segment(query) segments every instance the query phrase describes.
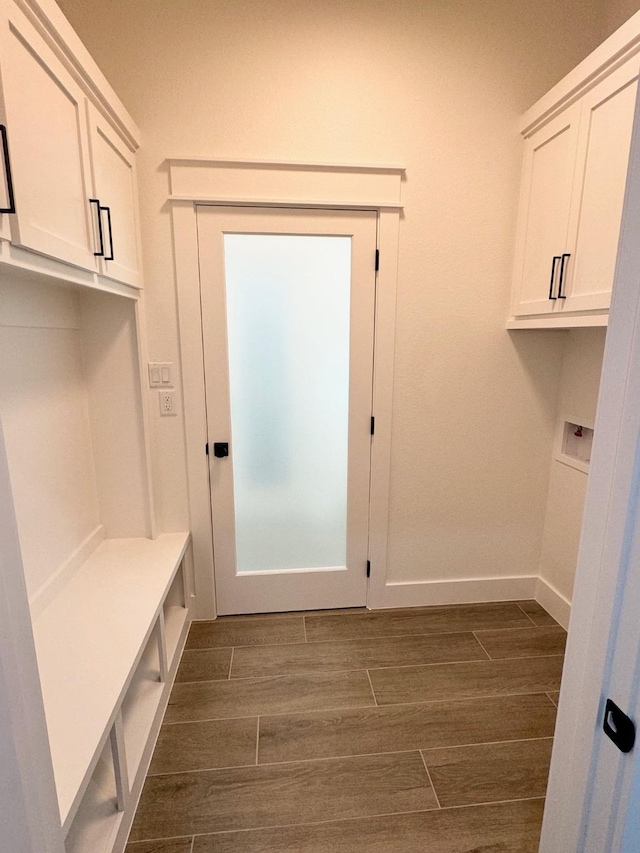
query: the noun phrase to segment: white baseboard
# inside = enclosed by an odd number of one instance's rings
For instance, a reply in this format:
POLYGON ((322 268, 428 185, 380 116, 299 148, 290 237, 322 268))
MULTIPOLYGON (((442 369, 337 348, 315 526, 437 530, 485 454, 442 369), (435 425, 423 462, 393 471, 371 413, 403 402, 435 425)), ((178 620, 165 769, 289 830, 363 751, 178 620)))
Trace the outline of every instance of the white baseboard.
POLYGON ((567 630, 571 611, 571 602, 566 598, 554 587, 546 581, 539 577, 536 583, 535 600, 567 630))
POLYGON ((79 569, 105 538, 105 530, 101 523, 85 538, 70 556, 41 586, 31 598, 29 603, 33 619, 38 616, 56 595, 60 588, 66 584, 75 573, 79 569))
POLYGON ((453 604, 532 599, 536 593, 538 578, 534 576, 516 576, 514 577, 469 579, 444 581, 428 581, 389 583, 380 588, 372 588, 367 606, 371 609, 378 609, 453 604))

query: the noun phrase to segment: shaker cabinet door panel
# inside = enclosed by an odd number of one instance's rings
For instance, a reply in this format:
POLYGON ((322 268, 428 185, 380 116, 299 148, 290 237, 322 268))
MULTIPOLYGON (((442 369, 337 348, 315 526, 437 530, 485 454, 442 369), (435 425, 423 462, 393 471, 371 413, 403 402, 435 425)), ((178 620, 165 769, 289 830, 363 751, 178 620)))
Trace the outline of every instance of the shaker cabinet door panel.
POLYGON ((88 138, 83 93, 63 64, 27 19, 13 5, 0 22, 0 56, 5 117, 9 139, 17 214, 11 220, 12 241, 20 246, 89 270, 95 270, 93 232, 89 202, 88 138))
POLYGON ((563 311, 608 310, 613 285, 626 183, 640 65, 640 60, 636 57, 607 78, 583 98, 583 127, 580 144, 575 195, 568 251, 571 255, 567 296, 563 311))
POLYGON ((102 217, 105 250, 101 271, 104 275, 130 285, 140 286, 140 264, 138 234, 138 212, 135 155, 90 103, 88 108, 92 162, 95 191, 103 210, 102 217))
POLYGON ((549 313, 554 310, 555 301, 550 298, 550 287, 555 295, 557 284, 551 282, 554 257, 561 256, 565 249, 568 231, 580 117, 580 105, 576 104, 526 140, 523 185, 519 221, 519 236, 516 259, 514 294, 514 315, 549 313))

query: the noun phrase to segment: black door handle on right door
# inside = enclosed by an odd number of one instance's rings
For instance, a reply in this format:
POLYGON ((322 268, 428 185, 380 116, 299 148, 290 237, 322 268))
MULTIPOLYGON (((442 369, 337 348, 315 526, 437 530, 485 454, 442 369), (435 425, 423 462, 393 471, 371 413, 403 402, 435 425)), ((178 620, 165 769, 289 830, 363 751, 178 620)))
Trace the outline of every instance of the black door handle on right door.
POLYGON ((571 256, 570 253, 563 253, 561 260, 560 274, 559 281, 558 292, 557 299, 566 299, 566 297, 563 293, 563 288, 565 272, 566 265, 568 260, 571 256))
POLYGON ((109 235, 109 240, 110 252, 109 256, 103 256, 106 261, 114 261, 114 255, 113 238, 111 216, 110 208, 107 206, 101 206, 99 211, 104 211, 107 215, 107 219, 109 235))

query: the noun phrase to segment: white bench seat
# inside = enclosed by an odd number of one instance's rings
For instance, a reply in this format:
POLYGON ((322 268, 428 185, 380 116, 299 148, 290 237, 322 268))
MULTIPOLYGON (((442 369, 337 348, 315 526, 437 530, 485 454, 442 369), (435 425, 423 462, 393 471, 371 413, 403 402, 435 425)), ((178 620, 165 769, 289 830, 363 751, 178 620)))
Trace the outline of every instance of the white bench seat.
POLYGON ((141 538, 103 541, 58 594, 34 621, 34 635, 61 819, 63 826, 72 818, 120 708, 139 660, 153 630, 189 541, 189 533, 171 533, 153 540, 141 538))

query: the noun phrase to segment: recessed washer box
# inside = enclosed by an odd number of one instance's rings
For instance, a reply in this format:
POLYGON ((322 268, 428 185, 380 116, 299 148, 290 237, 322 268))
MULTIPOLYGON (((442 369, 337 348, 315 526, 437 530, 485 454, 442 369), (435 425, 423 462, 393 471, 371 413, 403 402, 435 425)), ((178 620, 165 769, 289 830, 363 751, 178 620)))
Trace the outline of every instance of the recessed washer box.
POLYGON ((556 450, 556 460, 588 474, 591 457, 594 433, 593 424, 584 422, 576 418, 569 420, 560 421, 556 450))

